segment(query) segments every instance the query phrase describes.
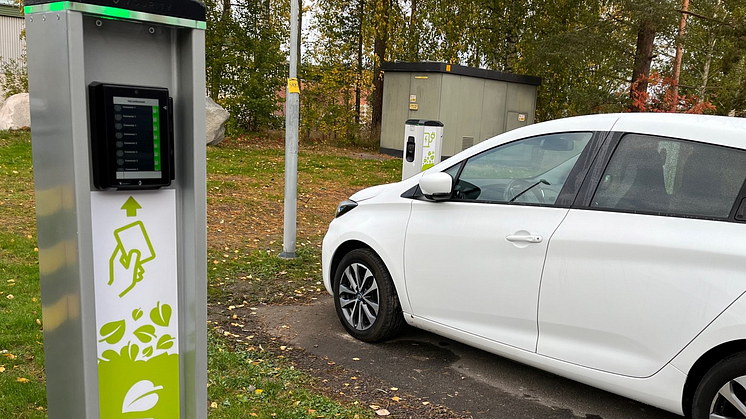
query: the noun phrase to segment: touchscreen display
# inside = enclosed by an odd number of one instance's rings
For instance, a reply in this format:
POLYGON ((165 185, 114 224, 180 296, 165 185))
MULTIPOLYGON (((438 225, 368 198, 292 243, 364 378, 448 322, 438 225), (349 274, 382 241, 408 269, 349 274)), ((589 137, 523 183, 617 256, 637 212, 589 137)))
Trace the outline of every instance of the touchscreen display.
POLYGON ((91 149, 93 186, 98 189, 150 189, 169 186, 174 177, 173 144, 173 131, 172 126, 173 104, 166 88, 117 85, 95 82, 89 85, 89 109, 91 133, 91 149))
POLYGON ((157 99, 138 98, 113 96, 113 109, 114 113, 113 124, 114 141, 116 152, 116 179, 156 179, 162 177, 161 150, 161 121, 159 104, 157 99))

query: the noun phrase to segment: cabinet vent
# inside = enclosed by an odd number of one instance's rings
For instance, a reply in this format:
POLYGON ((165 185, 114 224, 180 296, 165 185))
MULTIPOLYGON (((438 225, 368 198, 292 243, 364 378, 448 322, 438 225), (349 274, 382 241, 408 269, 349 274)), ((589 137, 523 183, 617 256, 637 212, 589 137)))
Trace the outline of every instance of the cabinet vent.
POLYGON ((469 136, 465 136, 463 137, 462 138, 462 150, 464 150, 474 145, 474 137, 469 136))

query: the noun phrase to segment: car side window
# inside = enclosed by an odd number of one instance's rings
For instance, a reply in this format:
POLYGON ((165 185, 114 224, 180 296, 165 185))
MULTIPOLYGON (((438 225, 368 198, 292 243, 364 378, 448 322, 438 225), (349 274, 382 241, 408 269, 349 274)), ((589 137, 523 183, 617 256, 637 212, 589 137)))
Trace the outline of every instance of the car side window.
POLYGON ((454 187, 454 200, 506 203, 511 202, 545 204, 554 204, 579 156, 589 143, 593 135, 589 131, 579 133, 564 133, 539 136, 508 143, 483 152, 468 159, 465 164, 454 187))
POLYGON ((628 134, 622 138, 605 171, 591 203, 591 207, 629 211, 727 219, 746 177, 746 152, 725 147, 680 140, 633 134, 628 134))

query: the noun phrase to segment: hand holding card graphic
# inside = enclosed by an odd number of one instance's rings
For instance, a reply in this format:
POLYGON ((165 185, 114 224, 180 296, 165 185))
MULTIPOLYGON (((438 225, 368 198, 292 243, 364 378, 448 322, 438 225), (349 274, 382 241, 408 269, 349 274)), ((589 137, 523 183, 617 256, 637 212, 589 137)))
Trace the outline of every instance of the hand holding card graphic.
POLYGON ((156 258, 156 256, 144 225, 140 220, 115 230, 114 233, 117 245, 109 261, 109 278, 108 285, 113 285, 115 281, 115 277, 127 277, 128 285, 119 295, 121 298, 134 288, 143 278, 145 271, 142 265, 147 262, 156 258), (124 269, 126 274, 117 275, 117 272, 123 271, 114 264, 118 261, 124 269))

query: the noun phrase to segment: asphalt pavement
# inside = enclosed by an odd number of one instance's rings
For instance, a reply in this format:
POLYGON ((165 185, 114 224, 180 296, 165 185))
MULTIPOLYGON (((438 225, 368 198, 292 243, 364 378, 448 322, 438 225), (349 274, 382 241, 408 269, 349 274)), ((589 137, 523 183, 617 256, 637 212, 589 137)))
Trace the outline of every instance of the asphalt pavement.
POLYGON ((408 327, 395 339, 384 343, 370 344, 356 340, 347 334, 337 319, 332 298, 324 296, 311 305, 299 306, 268 306, 259 308, 257 314, 264 322, 270 333, 317 356, 327 357, 341 366, 372 376, 413 395, 445 406, 458 413, 476 418, 535 418, 652 419, 672 419, 681 417, 625 398, 547 373, 415 328, 408 327))

